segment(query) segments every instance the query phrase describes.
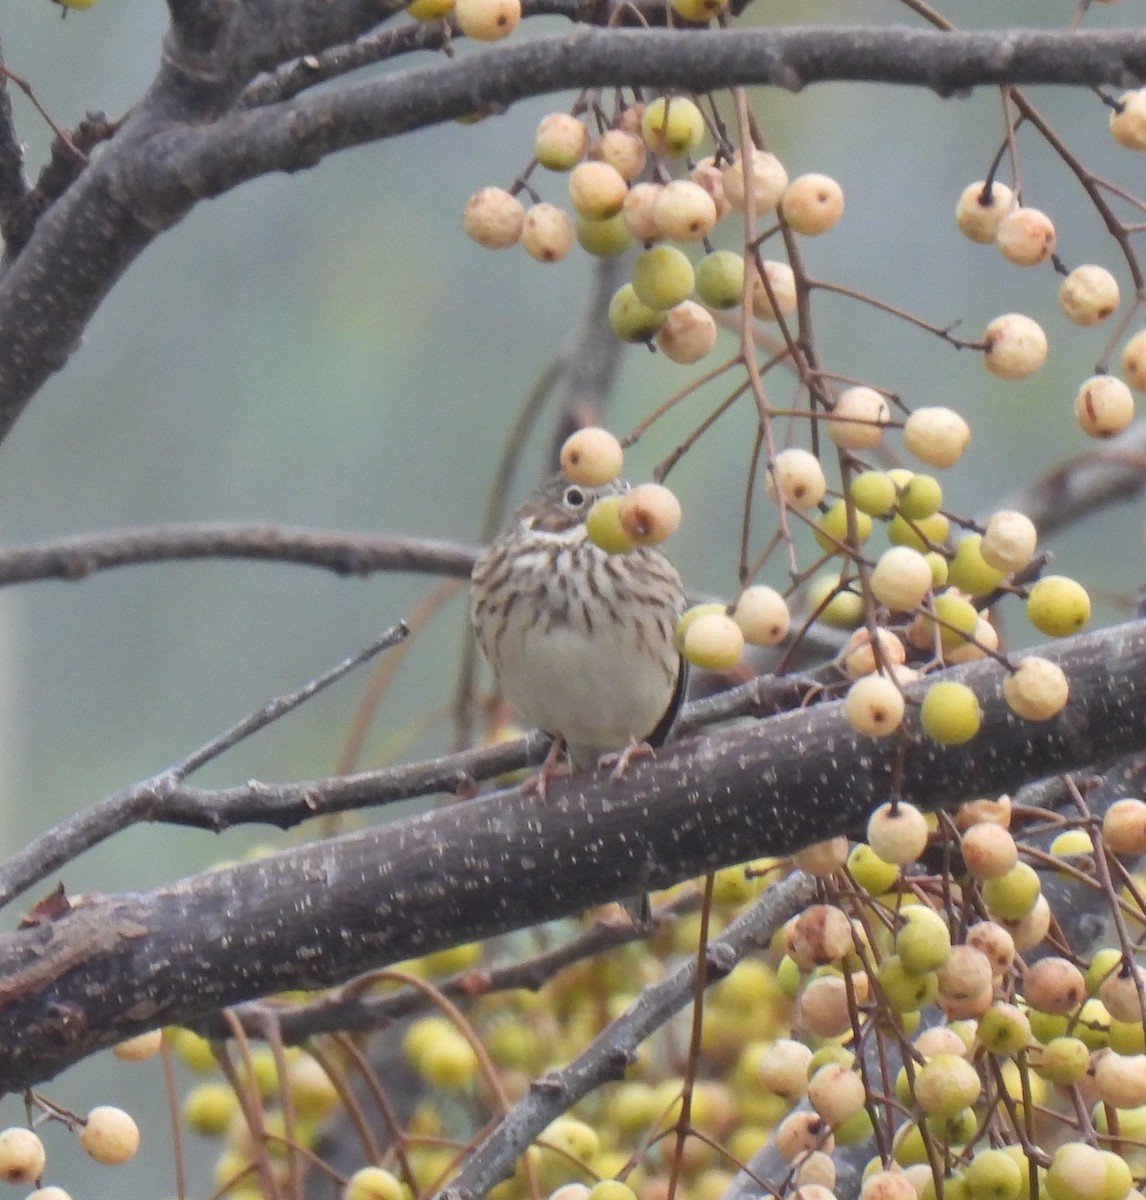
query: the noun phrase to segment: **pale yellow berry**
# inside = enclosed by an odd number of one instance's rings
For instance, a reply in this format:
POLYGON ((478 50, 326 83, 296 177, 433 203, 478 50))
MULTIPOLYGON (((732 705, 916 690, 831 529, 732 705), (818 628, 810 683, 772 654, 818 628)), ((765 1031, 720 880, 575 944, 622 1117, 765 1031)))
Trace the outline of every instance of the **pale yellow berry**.
POLYGON ((748 159, 748 171, 744 170, 744 160, 740 150, 736 151, 731 162, 723 168, 723 177, 725 194, 730 204, 738 210, 744 210, 746 197, 750 189, 754 198, 756 211, 758 215, 776 207, 788 185, 788 175, 780 160, 771 153, 752 147, 748 159))
POLYGON ((695 286, 695 273, 689 258, 676 247, 662 244, 653 247, 638 255, 633 265, 631 282, 638 298, 652 308, 667 309, 691 296, 695 286))
POLYGON ((863 386, 854 386, 847 389, 840 394, 828 420, 828 434, 836 444, 846 449, 872 449, 881 441, 884 426, 890 421, 890 409, 886 398, 874 389, 863 386))
POLYGON ((403 1200, 407 1194, 401 1182, 389 1171, 377 1166, 366 1166, 354 1172, 349 1178, 342 1194, 342 1200, 403 1200))
POLYGON ((924 696, 920 709, 920 722, 924 732, 936 741, 947 746, 965 743, 977 733, 981 722, 981 710, 976 695, 967 685, 953 681, 945 680, 932 685, 924 696))
POLYGON ((571 217, 559 206, 544 201, 531 207, 525 214, 521 234, 522 246, 531 257, 540 262, 556 262, 566 257, 577 238, 571 217))
POLYGON ((959 460, 970 441, 971 431, 966 421, 952 409, 940 406, 916 409, 906 420, 903 431, 903 439, 906 449, 922 462, 934 467, 949 467, 959 460))
POLYGON ((0 1179, 16 1184, 31 1184, 42 1174, 46 1159, 43 1143, 36 1133, 24 1127, 14 1126, 0 1131, 0 1179))
POLYGON ((79 1140, 82 1147, 93 1159, 103 1164, 116 1165, 127 1161, 134 1156, 139 1146, 140 1137, 138 1127, 130 1115, 117 1107, 106 1105, 92 1108, 79 1134, 79 1140))
POLYGON ((623 204, 628 193, 628 185, 618 171, 607 163, 599 161, 585 161, 577 164, 570 172, 568 182, 569 196, 575 210, 583 216, 592 220, 601 220, 621 212, 623 204))
POLYGON ((739 625, 747 643, 759 646, 773 646, 782 642, 790 630, 790 613, 784 597, 773 588, 763 585, 756 585, 744 589, 737 600, 731 614, 734 621, 739 625))
POLYGON ((1011 832, 1002 826, 988 822, 983 822, 972 826, 962 833, 960 847, 964 863, 968 871, 975 879, 982 880, 997 878, 1007 873, 1018 862, 1018 849, 1011 832))
POLYGON ((486 187, 471 196, 463 212, 463 224, 465 231, 470 238, 486 248, 501 249, 515 244, 521 236, 525 213, 521 201, 502 188, 486 187))
POLYGON ((624 220, 626 229, 640 242, 653 242, 662 235, 653 215, 656 211, 657 201, 664 188, 664 184, 656 183, 634 183, 621 208, 621 215, 624 220))
POLYGON ((768 282, 767 287, 757 271, 753 269, 752 295, 753 299, 753 311, 758 318, 769 321, 777 321, 793 312, 797 304, 797 292, 794 273, 787 263, 767 259, 763 264, 764 272, 768 282))
POLYGON ((886 736, 900 727, 904 716, 905 704, 901 691, 891 679, 885 676, 873 673, 857 679, 849 688, 845 701, 845 716, 856 732, 870 736, 886 736))
POLYGON ((1097 324, 1111 315, 1119 307, 1120 295, 1117 280, 1106 268, 1091 264, 1084 264, 1074 269, 1065 277, 1060 285, 1058 294, 1060 303, 1067 317, 1075 323, 1086 326, 1097 324))
POLYGON ((641 119, 641 134, 647 146, 659 154, 675 157, 687 154, 696 148, 703 138, 706 128, 703 116, 698 106, 689 98, 679 96, 665 97, 654 98, 646 107, 641 119))
POLYGON ((565 112, 550 113, 542 119, 535 134, 534 155, 540 165, 554 171, 568 171, 584 157, 589 145, 589 131, 582 121, 565 112))
POLYGON ((1028 595, 1026 609, 1028 617, 1040 632, 1053 637, 1069 636, 1080 631, 1089 619, 1091 606, 1089 595, 1083 586, 1071 578, 1058 575, 1044 577, 1034 584, 1028 595))
POLYGON ((1094 375, 1082 384, 1075 399, 1074 412, 1080 428, 1089 436, 1103 438, 1111 437, 1121 432, 1134 420, 1134 400, 1130 388, 1121 380, 1113 375, 1094 375))
POLYGON ((988 370, 1000 378, 1012 380, 1025 378, 1040 369, 1045 363, 1048 349, 1046 336, 1039 323, 1022 314, 1010 313, 996 318, 985 329, 982 340, 984 344, 984 362, 988 370))
POLYGON ((827 876, 836 872, 846 863, 849 851, 849 843, 846 837, 841 836, 814 843, 793 855, 793 860, 800 869, 817 876, 827 876))
POLYGON ((522 14, 520 0, 455 0, 454 13, 460 29, 467 36, 479 41, 496 41, 509 35, 518 26, 522 14))
POLYGON ((1126 382, 1137 392, 1146 392, 1146 329, 1140 329, 1126 344, 1122 349, 1122 373, 1126 378, 1126 382))
POLYGON ((906 651, 904 643, 896 634, 886 628, 876 628, 875 645, 867 628, 854 631, 845 646, 843 653, 844 670, 850 678, 857 679, 878 670, 897 667, 905 663, 906 651))
POLYGON ((1000 222, 996 231, 996 243, 1006 259, 1016 264, 1026 266, 1038 264, 1050 257, 1056 247, 1056 236, 1054 224, 1046 214, 1034 208, 1020 207, 1009 212, 1000 222))
POLYGON ((625 180, 630 182, 636 179, 644 169, 647 157, 645 145, 641 138, 634 133, 619 128, 606 131, 594 142, 589 151, 591 157, 605 162, 614 167, 625 180))
POLYGON ((696 24, 703 24, 715 17, 727 7, 729 0, 671 0, 672 10, 686 21, 696 24))
POLYGON ((636 486, 623 495, 618 513, 622 529, 639 545, 654 545, 663 542, 679 528, 681 517, 681 506, 674 493, 662 484, 648 483, 636 486))
POLYGON ((796 232, 811 236, 819 235, 829 230, 838 222, 844 211, 844 195, 841 187, 835 179, 827 175, 811 173, 799 176, 788 185, 781 198, 780 209, 787 224, 796 232))
POLYGON ((454 0, 413 0, 405 8, 406 13, 420 22, 438 21, 452 12, 454 8, 454 0))
POLYGON ((725 196, 722 171, 716 164, 713 156, 708 156, 696 164, 689 174, 689 179, 710 194, 716 207, 718 221, 731 211, 731 206, 725 196))
POLYGON ((1020 571, 1031 560, 1037 547, 1037 530, 1033 522, 1023 513, 1011 510, 1003 510, 995 513, 988 519, 979 549, 984 560, 991 566, 1005 572, 1020 571))
POLYGON ((908 802, 901 801, 894 803, 885 803, 874 810, 868 820, 866 830, 866 841, 878 858, 884 862, 902 866, 914 861, 922 854, 926 846, 929 834, 926 818, 918 808, 908 802))
POLYGON ((992 181, 989 193, 985 181, 978 181, 967 186, 961 194, 955 209, 956 224, 963 234, 975 243, 986 244, 995 241, 999 224, 1010 209, 1013 199, 1011 188, 997 181, 992 181))
POLYGON ((585 487, 598 487, 610 482, 620 474, 623 464, 623 450, 620 443, 612 433, 600 427, 591 426, 578 429, 566 439, 561 448, 559 459, 561 469, 570 482, 585 487))
POLYGON ((716 323, 711 313, 701 305, 686 299, 669 310, 663 324, 656 334, 655 343, 664 355, 674 362, 687 364, 695 362, 707 355, 715 345, 717 333, 716 323))
POLYGON ((143 1061, 152 1057, 159 1052, 162 1044, 162 1030, 154 1030, 125 1040, 113 1046, 113 1054, 118 1058, 125 1061, 143 1061))
POLYGON ((703 613, 690 623, 684 635, 683 644, 684 657, 693 665, 708 670, 727 670, 735 665, 743 651, 744 637, 738 625, 725 613, 703 613))
POLYGON ((1125 92, 1119 99, 1119 109, 1111 112, 1109 120, 1112 134, 1119 143, 1128 148, 1138 150, 1146 149, 1146 89, 1125 92))
POLYGON ((1120 1109, 1136 1108, 1146 1102, 1146 1054, 1122 1055, 1107 1050, 1097 1060, 1094 1070, 1095 1087, 1099 1097, 1104 1103, 1120 1109))
POLYGON ((932 569, 924 556, 916 550, 905 546, 894 546, 883 552, 870 575, 870 585, 873 594, 878 601, 894 612, 908 612, 919 606, 932 587, 932 569))
POLYGON ((1066 675, 1057 664, 1039 656, 1028 656, 1021 661, 1015 671, 1005 674, 1002 684, 1004 699, 1011 710, 1024 719, 1040 721, 1056 716, 1065 706, 1070 692, 1066 675))
POLYGON ((800 448, 790 448, 779 452, 774 461, 773 470, 768 472, 768 491, 775 498, 777 485, 785 501, 790 507, 801 510, 818 505, 826 492, 827 485, 823 470, 815 455, 800 448))
POLYGON ((653 219, 662 236, 679 241, 697 241, 706 237, 716 223, 717 211, 714 199, 704 188, 691 180, 677 179, 670 182, 663 187, 655 202, 653 213, 653 219))
POLYGON ((603 496, 596 500, 586 515, 585 522, 586 535, 592 543, 609 554, 623 554, 634 548, 636 541, 624 530, 620 520, 620 508, 622 497, 619 493, 603 496))

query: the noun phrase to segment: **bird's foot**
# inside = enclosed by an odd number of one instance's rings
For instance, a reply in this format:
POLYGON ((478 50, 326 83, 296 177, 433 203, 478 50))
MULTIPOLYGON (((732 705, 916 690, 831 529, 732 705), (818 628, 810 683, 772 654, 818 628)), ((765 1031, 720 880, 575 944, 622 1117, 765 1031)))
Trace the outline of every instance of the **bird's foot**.
POLYGON ((632 761, 638 758, 655 755, 655 749, 646 741, 639 741, 633 738, 623 751, 604 754, 598 761, 598 769, 609 771, 611 780, 623 777, 632 761))
POLYGON ((548 784, 554 777, 568 772, 568 768, 560 762, 564 741, 558 736, 553 741, 545 758, 536 773, 523 781, 520 787, 523 794, 535 794, 544 802, 547 797, 548 784))

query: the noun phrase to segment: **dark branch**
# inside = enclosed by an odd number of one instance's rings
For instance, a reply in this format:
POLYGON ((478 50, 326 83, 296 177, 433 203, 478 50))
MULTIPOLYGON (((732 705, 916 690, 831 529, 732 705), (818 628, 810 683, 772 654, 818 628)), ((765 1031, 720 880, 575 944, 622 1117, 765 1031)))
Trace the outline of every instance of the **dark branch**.
POLYGON ((860 737, 846 723, 840 702, 790 713, 681 743, 655 758, 636 762, 622 779, 589 775, 551 783, 546 801, 509 790, 407 820, 237 864, 143 894, 86 897, 62 917, 0 938, 0 1089, 21 1089, 128 1035, 169 1022, 192 1021, 224 1006, 289 988, 334 984, 376 966, 550 919, 635 891, 660 888, 726 864, 791 851, 825 837, 856 830, 899 780, 899 794, 931 810, 971 797, 1013 790, 1035 778, 1088 768, 1146 749, 1146 622, 1139 621, 1070 640, 1044 651, 1061 664, 1071 682, 1071 702, 1058 718, 1040 725, 1017 720, 1001 702, 999 665, 987 659, 950 672, 976 689, 984 709, 982 731, 966 746, 943 748, 921 737, 904 745, 860 737))

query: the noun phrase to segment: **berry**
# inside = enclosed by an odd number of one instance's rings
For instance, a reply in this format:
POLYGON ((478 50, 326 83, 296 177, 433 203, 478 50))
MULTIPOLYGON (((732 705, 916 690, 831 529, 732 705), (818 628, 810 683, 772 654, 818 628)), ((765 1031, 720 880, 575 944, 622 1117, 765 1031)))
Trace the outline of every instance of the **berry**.
POLYGON ((768 284, 767 288, 758 272, 753 271, 752 288, 753 311, 758 318, 769 321, 776 321, 794 311, 797 303, 797 295, 794 272, 787 263, 767 259, 762 265, 768 284))
POLYGON ((1086 625, 1090 615, 1090 598, 1085 588, 1074 580, 1064 576, 1052 575, 1041 579, 1033 585, 1027 597, 1026 608, 1028 617, 1038 630, 1050 637, 1063 637, 1077 633, 1086 625))
POLYGON ((505 190, 494 187, 486 187, 471 196, 463 212, 463 224, 465 231, 470 238, 486 248, 499 249, 513 245, 519 240, 524 222, 524 207, 518 199, 505 190))
POLYGON ((715 614, 727 614, 727 606, 716 601, 694 605, 686 610, 677 621, 674 636, 674 641, 678 652, 683 653, 685 635, 692 623, 702 615, 715 614))
POLYGON ((670 489, 658 483, 647 483, 635 487, 621 497, 618 515, 622 529, 638 545, 655 545, 664 541, 676 531, 680 524, 681 510, 680 503, 670 489))
POLYGON ((698 241, 706 237, 716 223, 717 211, 713 197, 700 185, 690 180, 678 179, 670 182, 662 188, 656 200, 653 211, 653 219, 662 236, 679 241, 698 241))
POLYGON ((7 1128, 0 1132, 0 1179, 16 1184, 29 1184, 39 1178, 43 1171, 46 1159, 43 1142, 32 1130, 18 1126, 7 1128))
POLYGON ((961 232, 972 241, 983 244, 995 241, 999 224, 1010 209, 1013 199, 1011 188, 997 181, 992 181, 989 188, 985 181, 979 181, 968 185, 961 194, 955 210, 956 223, 961 232))
POLYGON ((544 201, 533 206, 525 213, 520 239, 524 248, 531 257, 540 262, 556 262, 567 256, 576 238, 576 234, 573 222, 567 213, 559 206, 544 201))
POLYGON ((847 389, 840 394, 828 420, 828 434, 837 445, 849 449, 870 449, 878 445, 882 437, 883 429, 890 419, 890 410, 886 398, 872 388, 858 386, 847 389))
POLYGON ((867 629, 858 630, 850 636, 843 653, 844 668, 849 677, 855 679, 872 673, 881 665, 894 668, 904 663, 906 652, 903 642, 891 631, 883 628, 876 628, 875 646, 867 629), (877 661, 876 646, 880 649, 880 655, 877 661))
POLYGON ((718 221, 732 210, 725 194, 721 168, 717 166, 713 157, 709 156, 697 163, 689 173, 689 179, 701 187, 710 195, 714 202, 718 221))
POLYGON ((794 179, 784 191, 780 203, 781 212, 785 220, 794 231, 811 236, 819 235, 831 229, 841 217, 844 209, 844 195, 839 183, 831 177, 823 174, 807 174, 794 179))
POLYGON ((745 266, 742 255, 728 250, 716 250, 704 256, 698 263, 695 270, 696 291, 699 298, 705 304, 714 309, 729 309, 741 304, 743 299, 745 266))
POLYGON ((113 1054, 118 1058, 125 1061, 143 1061, 158 1053, 162 1044, 163 1035, 161 1030, 154 1030, 123 1041, 113 1047, 113 1054))
POLYGON ((924 852, 928 838, 928 828, 925 816, 918 808, 904 801, 882 804, 869 817, 866 829, 866 841, 879 859, 886 863, 902 866, 914 861, 924 852))
POLYGON ((1063 279, 1058 292, 1059 301, 1067 317, 1075 323, 1086 326, 1097 324, 1111 315, 1117 308, 1120 302, 1120 294, 1117 279, 1105 268, 1097 265, 1085 264, 1074 269, 1063 279))
POLYGON ((648 342, 666 320, 665 311, 651 308, 640 301, 631 284, 625 284, 615 293, 610 302, 608 313, 609 322, 614 332, 623 342, 648 342))
POLYGON ((744 637, 739 627, 729 616, 722 612, 701 614, 690 623, 683 637, 683 650, 685 658, 693 665, 705 669, 717 671, 731 669, 739 659, 744 647, 744 637))
POLYGON ((684 300, 669 310, 664 323, 658 331, 655 339, 658 349, 672 361, 680 363, 693 363, 707 355, 715 345, 717 332, 715 320, 707 309, 691 300, 684 300))
POLYGON ((619 128, 606 131, 594 142, 589 151, 591 157, 605 162, 614 167, 626 181, 631 182, 637 178, 644 169, 647 158, 646 148, 640 136, 619 128))
POLYGON ((696 24, 704 24, 722 12, 727 6, 729 0, 671 0, 671 5, 674 12, 686 21, 696 24))
POLYGON ((1037 544, 1037 530, 1033 522, 1025 514, 1010 510, 1004 510, 995 513, 989 518, 979 546, 981 556, 987 564, 1005 572, 1020 571, 1033 557, 1037 544))
POLYGON ((568 192, 574 208, 580 215, 591 220, 602 220, 620 213, 628 191, 627 183, 615 168, 604 162, 596 161, 585 161, 577 164, 570 172, 568 180, 568 192))
MULTIPOLYGON (((835 500, 826 513, 815 524, 815 538, 818 545, 827 553, 840 553, 840 543, 846 543, 848 536, 848 506, 843 499, 835 500)), ((872 532, 872 519, 861 511, 853 510, 857 545, 864 543, 872 532)))
POLYGON ((965 420, 957 413, 947 407, 928 407, 915 410, 906 420, 903 431, 904 444, 908 451, 921 461, 935 467, 949 467, 959 460, 970 440, 970 429, 965 420))
POLYGON ((947 517, 939 512, 929 517, 917 519, 910 522, 901 514, 897 514, 887 526, 887 536, 892 545, 909 547, 922 553, 932 545, 941 546, 947 541, 950 523, 947 517))
POLYGON ((982 340, 984 344, 984 362, 988 370, 1000 378, 1014 380, 1025 378, 1038 370, 1044 365, 1047 355, 1047 340, 1044 332, 1038 323, 1023 314, 1009 313, 996 318, 985 329, 982 340))
POLYGON ((650 182, 635 183, 629 190, 622 205, 622 215, 625 226, 633 238, 643 242, 654 241, 661 236, 655 221, 654 216, 656 202, 663 188, 662 184, 650 182))
POLYGON ((1011 833, 1002 826, 984 822, 970 827, 961 836, 960 849, 966 869, 973 878, 980 880, 1000 877, 1012 868, 1018 860, 1017 846, 1011 833))
POLYGON ((1146 391, 1146 328, 1134 335, 1127 343, 1122 352, 1121 361, 1123 375, 1132 388, 1139 391, 1146 391))
POLYGON ((632 284, 637 297, 652 309, 668 309, 686 299, 692 294, 695 284, 695 275, 691 262, 683 252, 673 246, 657 245, 639 255, 633 265, 632 284))
POLYGON ((1027 266, 1038 264, 1050 257, 1056 247, 1056 236, 1054 224, 1046 214, 1034 208, 1020 207, 1011 211, 1000 221, 996 231, 996 243, 1003 255, 1010 261, 1018 265, 1027 266))
POLYGON ((518 25, 522 16, 520 0, 455 0, 454 13, 459 27, 465 35, 479 41, 494 41, 508 36, 518 25))
POLYGON ((740 149, 734 153, 732 161, 725 166, 722 173, 726 197, 731 205, 738 210, 743 210, 749 187, 754 198, 757 215, 776 207, 788 185, 788 175, 783 165, 775 155, 751 146, 748 158, 749 165, 746 173, 740 149))
POLYGON ((982 896, 988 911, 992 917, 1009 922, 1018 920, 1031 913, 1041 893, 1040 877, 1028 863, 1019 862, 1005 874, 985 881, 982 886, 982 896))
POLYGON ((584 157, 589 145, 589 132, 583 122, 567 113, 550 113, 540 121, 535 137, 534 155, 540 165, 550 170, 563 172, 570 170, 584 157))
POLYGON ((1111 112, 1109 120, 1111 132, 1117 141, 1125 147, 1137 150, 1146 149, 1146 90, 1139 89, 1124 93, 1119 100, 1119 108, 1111 112))
POLYGON ((705 121, 699 108, 690 98, 678 96, 666 97, 656 98, 647 105, 641 119, 641 133, 646 145, 656 153, 673 157, 679 157, 689 153, 699 145, 705 133, 705 121))
POLYGON ((942 1053, 935 1056, 916 1071, 915 1100, 925 1114, 946 1117, 952 1117, 977 1100, 981 1091, 981 1082, 974 1066, 965 1059, 955 1054, 942 1053))
POLYGON ((778 591, 764 585, 756 585, 744 589, 734 605, 731 616, 740 628, 748 644, 759 646, 774 646, 783 641, 787 635, 790 627, 790 615, 787 603, 778 591))
POLYGON ((959 745, 971 739, 978 732, 981 721, 981 711, 978 700, 973 690, 966 685, 955 681, 942 681, 932 685, 925 694, 920 709, 920 720, 923 731, 934 740, 944 745, 959 745))
POLYGON ((602 220, 592 220, 577 214, 574 224, 576 240, 586 252, 597 257, 614 257, 625 253, 632 247, 633 237, 622 213, 602 220))
POLYGON ((1002 688, 1004 698, 1009 708, 1019 716, 1029 720, 1041 721, 1054 717, 1065 707, 1069 693, 1069 687, 1065 674, 1058 665, 1038 656, 1028 656, 1022 660, 1014 671, 1004 676, 1002 688))
POLYGON ((868 674, 855 681, 850 687, 845 700, 845 716, 856 732, 870 736, 885 736, 895 731, 902 723, 905 705, 903 695, 892 680, 882 675, 868 674))
POLYGON ((598 487, 610 482, 620 474, 623 464, 623 451, 620 443, 612 433, 600 427, 589 426, 579 429, 567 438, 561 448, 559 460, 562 471, 571 483, 586 487, 598 487))
POLYGON ((1115 800, 1103 815, 1102 830, 1106 842, 1115 853, 1135 855, 1146 853, 1146 802, 1133 798, 1115 800))
POLYGON ((867 470, 856 476, 852 481, 850 488, 850 496, 857 509, 872 516, 886 516, 895 505, 897 496, 895 483, 887 473, 876 470, 867 470))
POLYGON ((117 1107, 106 1105, 92 1108, 79 1134, 80 1145, 95 1161, 109 1165, 118 1165, 131 1159, 138 1149, 140 1138, 138 1127, 130 1115, 117 1107))
POLYGON ((635 547, 635 540, 626 532, 621 523, 620 510, 623 497, 619 495, 606 495, 595 501, 585 519, 586 534, 592 543, 609 554, 625 553, 635 547))
POLYGON ((1102 374, 1093 376, 1083 383, 1075 399, 1074 410, 1077 421, 1084 433, 1094 437, 1107 438, 1122 432, 1134 419, 1134 400, 1130 388, 1115 376, 1102 374))
POLYGON ((914 474, 901 488, 898 495, 897 506, 900 513, 905 517, 915 521, 920 521, 932 516, 939 510, 943 498, 942 487, 934 476, 922 474, 914 474))
POLYGON ((777 484, 787 504, 794 509, 803 510, 819 504, 826 491, 826 482, 822 468, 817 458, 811 452, 798 448, 789 448, 778 453, 767 477, 769 494, 774 496, 777 484))
POLYGON ((342 1194, 342 1200, 404 1200, 408 1193, 399 1180, 389 1171, 377 1166, 366 1166, 354 1172, 349 1178, 342 1194))
POLYGON ((1102 1154, 1092 1146, 1076 1141, 1059 1146, 1055 1151, 1045 1178, 1046 1189, 1052 1200, 1105 1200, 1104 1191, 1106 1176, 1106 1166, 1102 1154))
POLYGON ((947 962, 952 952, 951 936, 947 924, 935 910, 917 904, 905 911, 905 922, 895 935, 894 950, 908 971, 919 974, 937 970, 947 962))
POLYGON ((988 563, 981 553, 982 534, 969 534, 959 541, 950 564, 949 577, 951 584, 973 596, 985 595, 996 589, 1003 579, 1004 572, 988 563))
POLYGON ((932 568, 918 551, 905 546, 892 546, 881 555, 870 575, 871 591, 878 601, 894 612, 911 611, 919 605, 932 587, 932 568))

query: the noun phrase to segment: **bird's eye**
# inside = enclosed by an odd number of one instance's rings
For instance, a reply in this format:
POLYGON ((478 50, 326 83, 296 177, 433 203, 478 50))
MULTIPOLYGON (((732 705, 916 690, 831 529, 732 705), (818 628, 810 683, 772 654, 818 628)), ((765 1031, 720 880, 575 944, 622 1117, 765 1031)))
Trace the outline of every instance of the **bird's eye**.
POLYGON ((566 506, 572 509, 579 509, 586 503, 586 496, 584 492, 581 488, 574 486, 570 486, 565 490, 563 499, 566 506))

